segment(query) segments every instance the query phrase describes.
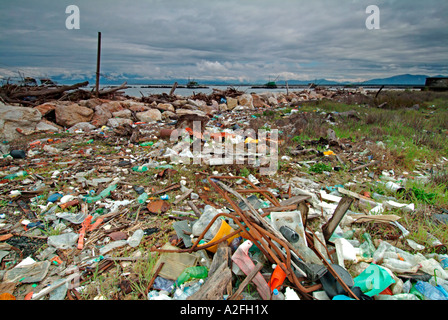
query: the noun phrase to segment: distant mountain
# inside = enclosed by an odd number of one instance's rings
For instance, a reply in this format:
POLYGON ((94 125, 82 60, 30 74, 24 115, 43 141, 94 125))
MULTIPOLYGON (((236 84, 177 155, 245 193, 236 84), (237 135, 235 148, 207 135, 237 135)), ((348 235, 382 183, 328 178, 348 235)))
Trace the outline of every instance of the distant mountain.
POLYGON ((399 75, 387 78, 374 79, 366 81, 361 83, 363 85, 416 85, 420 86, 421 85, 425 85, 426 79, 430 76, 424 75, 420 75, 402 74, 404 75, 399 75))

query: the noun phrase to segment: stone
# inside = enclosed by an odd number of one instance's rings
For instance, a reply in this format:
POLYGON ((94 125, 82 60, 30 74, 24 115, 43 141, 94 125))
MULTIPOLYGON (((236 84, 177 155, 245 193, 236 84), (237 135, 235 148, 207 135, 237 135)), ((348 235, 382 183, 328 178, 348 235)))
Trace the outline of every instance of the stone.
POLYGON ((260 97, 256 94, 252 94, 253 104, 254 107, 257 108, 265 107, 265 104, 260 97))
POLYGON ((112 115, 115 118, 120 118, 131 119, 132 114, 131 110, 127 109, 125 109, 115 112, 113 112, 112 115))
POLYGON ((67 127, 71 127, 76 124, 80 122, 89 122, 93 119, 94 112, 92 109, 78 105, 75 103, 70 105, 57 105, 55 110, 56 116, 56 123, 62 126, 67 127))
POLYGON ((89 122, 80 122, 76 124, 68 129, 68 132, 72 133, 78 130, 82 130, 84 132, 89 132, 97 128, 89 122))
POLYGON ((175 112, 175 109, 173 105, 168 103, 159 103, 157 106, 157 108, 162 110, 167 111, 175 112))
POLYGON ((253 102, 253 98, 251 94, 244 94, 238 97, 238 101, 239 105, 246 107, 247 107, 250 109, 254 108, 253 102))
POLYGON ((165 119, 176 119, 178 117, 174 112, 168 111, 164 111, 162 114, 162 118, 165 119))
POLYGON ((162 120, 162 113, 157 109, 151 109, 149 110, 144 112, 140 112, 136 114, 137 119, 139 119, 139 121, 146 122, 151 122, 158 121, 162 120))
POLYGON ((268 99, 268 103, 272 106, 276 106, 274 107, 278 106, 278 102, 277 98, 273 97, 269 97, 268 99))
POLYGON ((234 109, 238 104, 238 100, 230 97, 226 97, 227 103, 227 110, 230 111, 234 109))
POLYGON ((94 108, 95 112, 91 121, 91 122, 94 126, 99 127, 106 125, 107 121, 111 118, 112 118, 112 113, 104 105, 99 105, 94 108))
POLYGON ((39 110, 33 108, 13 106, 8 105, 0 104, 0 136, 2 140, 12 141, 21 137, 22 136, 19 132, 20 130, 27 131, 34 131, 36 127, 41 120, 42 116, 39 110))
POLYGON ((115 128, 121 126, 122 126, 126 124, 132 125, 133 123, 134 122, 130 119, 122 118, 112 118, 108 120, 106 124, 109 127, 115 128))
POLYGON ((45 132, 59 132, 63 130, 61 127, 47 120, 43 120, 39 122, 36 127, 36 131, 45 132))
POLYGON ((86 107, 93 109, 97 106, 107 102, 108 100, 96 98, 90 98, 92 99, 85 100, 81 100, 77 103, 81 106, 86 107))
POLYGON ((101 104, 102 108, 112 113, 123 110, 125 108, 121 105, 120 101, 108 101, 108 102, 101 104))
POLYGON ((46 104, 39 105, 33 108, 40 112, 42 116, 44 116, 55 110, 56 107, 57 106, 51 103, 44 103, 46 104))
POLYGON ((221 104, 219 104, 219 111, 222 112, 223 112, 228 110, 227 104, 223 103, 221 104))

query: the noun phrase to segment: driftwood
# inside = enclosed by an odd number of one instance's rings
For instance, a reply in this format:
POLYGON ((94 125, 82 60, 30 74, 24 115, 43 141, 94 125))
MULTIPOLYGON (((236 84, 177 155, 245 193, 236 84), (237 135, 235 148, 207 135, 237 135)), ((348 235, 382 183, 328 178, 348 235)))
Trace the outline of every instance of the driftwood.
POLYGON ((65 86, 58 87, 54 89, 48 88, 37 90, 32 90, 20 91, 11 95, 10 98, 13 99, 18 99, 31 96, 35 97, 50 96, 58 95, 63 93, 66 91, 77 89, 81 87, 87 86, 90 82, 86 81, 85 82, 79 83, 73 85, 65 86))
POLYGON ((102 96, 114 93, 120 90, 128 88, 127 83, 128 82, 124 82, 124 83, 117 87, 106 89, 99 90, 99 96, 102 96))

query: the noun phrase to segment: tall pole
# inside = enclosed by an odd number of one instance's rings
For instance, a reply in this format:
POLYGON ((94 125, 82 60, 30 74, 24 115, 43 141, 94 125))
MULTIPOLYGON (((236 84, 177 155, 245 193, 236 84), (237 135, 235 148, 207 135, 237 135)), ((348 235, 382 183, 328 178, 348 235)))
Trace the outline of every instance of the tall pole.
POLYGON ((96 92, 97 98, 99 95, 99 88, 100 70, 100 65, 101 47, 101 32, 98 32, 98 45, 97 58, 97 62, 96 81, 96 92))

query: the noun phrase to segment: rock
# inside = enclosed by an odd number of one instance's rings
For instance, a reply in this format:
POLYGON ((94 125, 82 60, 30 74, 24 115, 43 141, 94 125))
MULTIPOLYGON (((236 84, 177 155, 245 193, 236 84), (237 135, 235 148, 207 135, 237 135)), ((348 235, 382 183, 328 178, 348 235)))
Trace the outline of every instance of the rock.
POLYGON ((238 100, 230 97, 226 97, 227 103, 227 110, 230 111, 234 109, 238 104, 238 100))
POLYGON ((179 117, 173 112, 169 111, 164 111, 162 114, 162 119, 175 119, 179 117))
POLYGON ((227 104, 223 103, 224 104, 219 104, 219 111, 222 112, 223 112, 228 110, 228 108, 227 104))
POLYGON ((134 122, 130 119, 122 118, 112 118, 108 120, 106 125, 109 127, 115 128, 121 126, 125 125, 126 124, 132 125, 133 123, 134 122))
POLYGON ((88 122, 80 122, 76 124, 68 129, 68 132, 72 133, 78 130, 82 130, 84 132, 89 132, 95 129, 96 129, 96 127, 88 122))
POLYGON ((253 102, 252 102, 254 107, 256 108, 260 108, 266 106, 265 104, 260 97, 256 94, 252 94, 252 96, 253 102))
POLYGON ((173 105, 168 103, 161 103, 157 105, 157 109, 164 110, 164 111, 168 111, 175 112, 175 109, 173 105))
POLYGON ((121 104, 121 102, 117 101, 108 101, 108 102, 101 104, 102 108, 112 113, 123 110, 124 108, 121 104))
POLYGON ((97 98, 90 98, 92 99, 85 100, 81 100, 77 103, 81 106, 86 107, 93 109, 97 106, 107 102, 108 100, 101 99, 97 98))
POLYGON ((206 113, 200 110, 181 109, 177 109, 176 112, 177 115, 180 116, 189 115, 201 117, 207 117, 206 113))
POLYGON ((47 120, 43 120, 39 122, 36 127, 36 131, 45 132, 59 132, 63 130, 61 127, 47 120))
POLYGON ((49 103, 44 103, 46 104, 39 105, 33 108, 40 112, 42 116, 44 116, 55 110, 56 106, 55 104, 49 103))
POLYGON ((106 125, 107 121, 111 118, 112 118, 112 114, 104 105, 99 105, 94 108, 95 112, 91 121, 91 122, 94 126, 99 127, 106 125))
POLYGON ((273 97, 269 97, 268 100, 269 105, 276 107, 278 106, 278 102, 277 98, 273 97))
POLYGON ((112 115, 115 118, 120 118, 131 119, 132 114, 131 110, 127 109, 125 109, 115 112, 113 112, 112 115))
POLYGON ((151 122, 158 121, 162 120, 162 113, 157 109, 151 109, 149 110, 144 112, 140 112, 136 114, 136 116, 140 121, 145 122, 151 122))
POLYGON ((25 107, 20 107, 0 104, 0 136, 2 140, 12 141, 23 136, 16 129, 27 131, 35 131, 37 124, 41 121, 42 117, 41 113, 37 109, 25 107))
POLYGON ((93 119, 94 112, 91 108, 83 107, 77 104, 72 104, 70 105, 57 105, 55 110, 56 116, 56 123, 62 126, 67 127, 71 127, 76 124, 80 122, 89 122, 93 119))
POLYGON ((183 99, 181 100, 177 100, 173 102, 172 101, 172 105, 176 108, 180 108, 187 104, 188 101, 183 99))
POLYGON ((251 94, 244 94, 238 97, 238 101, 239 105, 246 107, 247 107, 250 109, 254 108, 253 102, 253 98, 251 94))

